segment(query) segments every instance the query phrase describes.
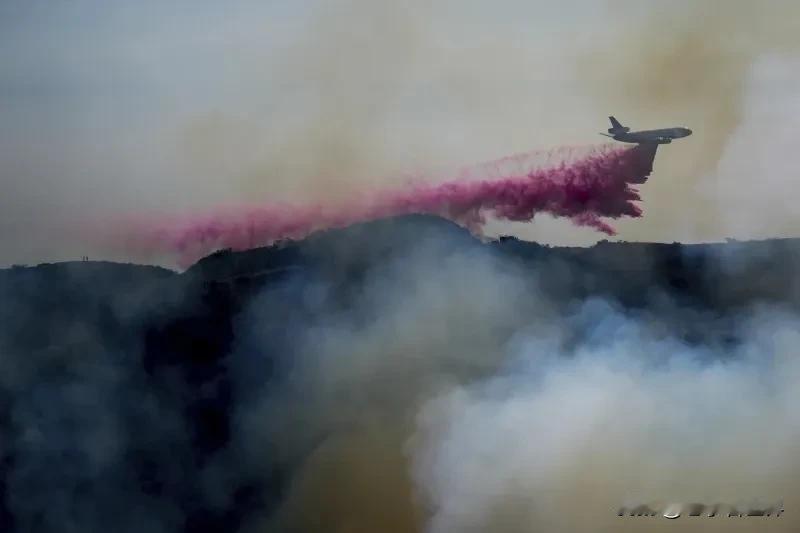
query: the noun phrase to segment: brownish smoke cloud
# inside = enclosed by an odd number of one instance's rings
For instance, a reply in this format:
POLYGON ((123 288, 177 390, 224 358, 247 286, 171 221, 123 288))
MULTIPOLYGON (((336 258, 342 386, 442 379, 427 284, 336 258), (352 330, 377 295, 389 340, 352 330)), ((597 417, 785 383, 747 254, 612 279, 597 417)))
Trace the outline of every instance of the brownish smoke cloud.
MULTIPOLYGON (((643 128, 686 123, 696 133, 672 149, 662 151, 658 163, 658 178, 648 188, 645 198, 648 203, 648 217, 646 223, 624 225, 627 238, 669 240, 722 238, 726 229, 720 212, 729 206, 709 204, 709 198, 698 194, 697 185, 715 171, 728 141, 741 122, 745 111, 745 92, 753 64, 766 53, 797 52, 800 47, 800 37, 795 22, 800 14, 800 6, 795 2, 781 0, 765 3, 736 0, 722 4, 712 0, 643 3, 618 0, 610 3, 610 13, 616 30, 595 48, 586 51, 577 66, 581 78, 586 80, 599 105, 619 118, 627 117, 633 126, 643 128), (677 222, 682 218, 686 221, 683 228, 677 222)), ((780 87, 771 87, 763 98, 775 98, 776 106, 785 103, 786 92, 780 87)), ((770 134, 766 133, 759 143, 768 143, 770 134)))
MULTIPOLYGON (((91 1, 35 12, 2 34, 5 44, 21 53, 0 75, 3 87, 23 87, 33 79, 36 89, 4 92, 12 116, 0 138, 0 180, 5 187, 0 218, 3 263, 108 254, 107 250, 86 249, 86 243, 66 242, 57 231, 65 222, 102 210, 206 208, 245 201, 338 201, 358 188, 395 186, 406 173, 535 149, 596 142, 608 114, 614 114, 635 128, 686 123, 696 134, 659 152, 653 179, 642 192, 648 217, 620 227, 621 238, 669 241, 738 236, 716 215, 725 209, 756 211, 729 195, 700 197, 696 188, 708 182, 730 135, 742 121, 752 64, 768 52, 796 53, 796 5, 788 0, 765 3, 700 1, 603 3, 581 0, 562 6, 544 2, 510 2, 494 7, 450 1, 394 4, 357 0, 311 3, 305 8, 235 2, 221 17, 202 8, 190 13, 165 6, 153 10, 109 7, 95 15, 104 22, 88 28, 62 24, 63 19, 78 20, 91 1), (58 218, 33 224, 34 212, 58 218)), ((596 235, 542 222, 497 229, 549 242, 594 243, 596 235)), ((791 90, 777 83, 755 96, 783 107, 791 90)), ((791 234, 797 222, 783 209, 775 217, 773 234, 791 234)), ((769 137, 756 136, 755 144, 769 143, 769 137)))
POLYGON ((428 65, 425 55, 432 34, 426 27, 426 8, 422 2, 399 5, 352 0, 318 4, 302 30, 287 39, 275 55, 266 55, 253 67, 266 69, 262 72, 248 73, 264 87, 263 100, 257 103, 262 112, 253 113, 235 101, 226 102, 221 110, 193 117, 184 132, 183 146, 192 170, 213 179, 212 170, 217 169, 235 180, 239 194, 307 201, 336 201, 377 180, 390 180, 389 172, 413 163, 414 156, 401 147, 398 155, 396 115, 409 88, 415 83, 417 65, 428 65))

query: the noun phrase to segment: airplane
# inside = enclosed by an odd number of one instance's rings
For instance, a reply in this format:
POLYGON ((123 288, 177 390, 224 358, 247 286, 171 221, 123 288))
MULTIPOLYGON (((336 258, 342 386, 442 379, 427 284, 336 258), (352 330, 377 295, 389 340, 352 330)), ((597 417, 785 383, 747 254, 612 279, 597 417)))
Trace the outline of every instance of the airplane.
POLYGON ((612 127, 607 130, 608 134, 602 133, 600 134, 622 142, 642 144, 667 144, 672 142, 672 140, 688 136, 692 134, 692 130, 684 127, 676 127, 652 130, 635 131, 631 132, 629 127, 624 127, 615 117, 611 116, 609 117, 612 127))

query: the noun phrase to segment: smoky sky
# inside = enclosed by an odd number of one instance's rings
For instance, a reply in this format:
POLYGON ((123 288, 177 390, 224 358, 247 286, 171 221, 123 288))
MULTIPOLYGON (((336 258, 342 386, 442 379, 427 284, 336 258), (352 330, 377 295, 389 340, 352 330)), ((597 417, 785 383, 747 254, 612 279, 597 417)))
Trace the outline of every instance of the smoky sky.
MULTIPOLYGON (((61 2, 6 0, 0 7, 0 159, 2 264, 82 257, 126 258, 88 243, 73 227, 118 212, 175 212, 257 201, 335 201, 357 190, 395 185, 398 174, 442 166, 468 164, 530 149, 597 142, 610 113, 633 127, 691 126, 696 134, 659 150, 654 176, 643 189, 645 218, 621 225, 622 240, 685 241, 791 235, 797 220, 788 154, 797 117, 796 33, 790 28, 797 9, 793 2, 728 2, 723 10, 714 2, 506 2, 491 6, 477 2, 371 2, 355 0, 332 2, 163 2, 111 3, 88 0, 61 2)), ((544 217, 532 225, 498 224, 493 230, 554 243, 591 244, 599 236, 544 217)))
MULTIPOLYGON (((53 342, 34 358, 26 351, 4 353, 2 393, 12 398, 15 438, 1 444, 15 453, 8 505, 31 528, 44 515, 50 530, 100 530, 122 516, 126 526, 171 532, 182 525, 184 495, 173 502, 130 495, 134 473, 123 452, 155 437, 168 480, 196 483, 205 501, 226 502, 229 477, 269 476, 276 463, 290 471, 274 506, 253 521, 252 531, 470 531, 639 531, 640 523, 618 521, 613 511, 633 499, 717 500, 783 497, 788 510, 798 508, 797 312, 755 303, 726 316, 698 312, 663 294, 646 295, 653 311, 634 312, 598 295, 581 301, 549 296, 537 273, 468 246, 412 237, 354 287, 355 297, 344 310, 330 303, 336 288, 331 280, 291 280, 257 296, 235 321, 229 366, 238 395, 230 454, 207 470, 195 471, 179 399, 164 403, 132 362, 139 349, 133 328, 115 328, 130 350, 98 344, 108 326, 57 318, 53 342), (262 387, 270 375, 265 353, 287 364, 278 387, 262 387), (681 328, 700 330, 715 342, 688 344, 681 328), (57 455, 53 441, 84 452, 76 459, 57 455), (714 335, 733 329, 739 345, 729 349, 714 335), (87 498, 84 482, 102 472, 87 498)), ((486 160, 536 148, 596 142, 609 113, 633 127, 690 126, 695 135, 660 149, 654 173, 642 190, 645 218, 621 224, 621 239, 680 241, 795 235, 799 214, 792 159, 800 110, 795 2, 694 1, 444 2, 133 2, 3 0, 0 8, 0 265, 109 254, 75 235, 74 228, 110 214, 188 211, 262 200, 337 201, 356 191, 394 185, 401 173, 486 160)), ((592 243, 597 235, 544 219, 530 225, 498 225, 495 230, 558 243, 592 243)), ((379 244, 320 251, 317 260, 333 271, 379 244)), ((23 300, 3 302, 3 309, 37 339, 37 317, 25 315, 23 300)), ((696 522, 685 529, 746 531, 753 523, 696 522)), ((107 314, 127 316, 141 294, 134 293, 107 314)), ((558 268, 555 285, 592 276, 558 268)), ((788 515, 774 530, 797 530, 797 518, 788 515)), ((742 293, 762 280, 758 269, 742 282, 742 293)), ((652 524, 653 532, 675 525, 664 521, 652 524)), ((722 258, 726 269, 747 268, 722 258)))

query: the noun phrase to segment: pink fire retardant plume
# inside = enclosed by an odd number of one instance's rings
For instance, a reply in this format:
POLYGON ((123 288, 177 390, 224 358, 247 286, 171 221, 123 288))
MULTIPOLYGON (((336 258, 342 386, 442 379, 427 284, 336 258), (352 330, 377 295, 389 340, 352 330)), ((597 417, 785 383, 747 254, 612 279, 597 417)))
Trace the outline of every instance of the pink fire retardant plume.
POLYGON ((405 214, 430 214, 442 216, 479 232, 488 217, 512 221, 530 221, 538 212, 570 218, 575 224, 592 227, 611 236, 616 232, 601 218, 638 217, 642 211, 633 203, 641 198, 631 184, 643 183, 651 171, 655 149, 647 146, 623 147, 602 144, 576 160, 568 160, 568 150, 522 154, 459 170, 454 178, 435 184, 415 184, 405 189, 384 191, 358 196, 343 204, 291 206, 285 205, 246 206, 182 218, 172 217, 128 223, 121 232, 126 248, 150 254, 175 254, 182 268, 218 249, 244 250, 286 239, 300 239, 315 231, 344 226, 359 222, 405 214))

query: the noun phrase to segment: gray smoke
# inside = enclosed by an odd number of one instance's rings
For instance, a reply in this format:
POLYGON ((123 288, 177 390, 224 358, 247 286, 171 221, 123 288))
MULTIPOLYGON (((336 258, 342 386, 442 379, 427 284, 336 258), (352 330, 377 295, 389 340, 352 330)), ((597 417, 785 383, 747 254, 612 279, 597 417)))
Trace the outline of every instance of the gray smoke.
MULTIPOLYGON (((701 313, 663 295, 648 295, 651 312, 624 310, 598 296, 590 300, 550 297, 535 271, 518 269, 487 254, 435 241, 395 251, 385 268, 370 272, 351 306, 337 304, 337 282, 298 280, 266 292, 240 317, 232 366, 242 395, 230 455, 198 472, 191 463, 181 395, 167 376, 161 385, 176 396, 159 397, 134 365, 140 346, 105 348, 106 324, 96 330, 64 320, 57 344, 28 352, 1 351, 0 396, 15 399, 7 438, 0 445, 18 458, 7 479, 8 503, 23 529, 171 531, 182 527, 181 505, 197 496, 143 497, 141 471, 125 451, 152 444, 172 468, 153 476, 173 489, 190 477, 221 507, 233 498, 230 480, 251 475, 287 483, 253 530, 404 531, 661 531, 675 523, 619 521, 618 506, 653 499, 714 503, 783 497, 788 512, 773 530, 797 531, 798 486, 797 345, 798 316, 794 310, 752 305, 725 316, 701 313), (270 330, 286 313, 299 313, 293 330, 270 330), (689 328, 708 333, 702 343, 686 342, 689 328), (262 387, 270 371, 282 376, 274 387, 262 387), (734 330, 738 344, 722 342, 734 330)), ((530 148, 591 141, 609 112, 636 126, 689 125, 696 135, 660 151, 653 177, 643 189, 646 217, 621 226, 623 238, 677 240, 793 234, 798 218, 793 166, 789 164, 797 131, 797 2, 644 2, 596 3, 509 2, 500 6, 458 2, 393 4, 358 1, 306 5, 196 2, 116 4, 85 0, 56 5, 12 0, 0 4, 0 105, 5 119, 0 127, 0 264, 106 253, 63 238, 64 228, 83 216, 147 208, 173 211, 241 201, 331 199, 365 184, 383 186, 406 170, 485 160, 530 148)), ((514 230, 551 241, 591 242, 597 236, 543 224, 514 230)), ((754 531, 753 521, 686 521, 682 530, 754 531)), ((327 252, 330 264, 342 267, 378 242, 327 252)), ((5 336, 16 339, 24 330, 12 321, 23 303, 3 301, 5 336)), ((559 271, 564 285, 585 275, 565 267, 559 271)), ((135 303, 124 301, 112 314, 128 316, 135 303)), ((755 272, 739 291, 761 282, 755 272)))
MULTIPOLYGON (((789 508, 797 504, 797 463, 795 450, 800 424, 795 408, 800 367, 797 356, 797 316, 762 310, 743 320, 740 326, 749 330, 743 345, 729 352, 705 346, 689 347, 664 332, 653 331, 647 318, 627 318, 601 302, 589 302, 580 309, 577 319, 595 324, 585 341, 567 352, 557 349, 557 339, 524 334, 506 354, 507 367, 494 377, 438 394, 420 410, 414 443, 416 484, 426 496, 430 512, 429 531, 650 531, 665 526, 656 520, 632 522, 616 517, 618 507, 658 501, 710 504, 784 500, 789 508)), ((680 527, 698 531, 730 526, 700 518, 680 527)), ((773 526, 788 532, 797 526, 797 520, 789 515, 773 526)), ((581 327, 574 320, 566 319, 563 328, 581 327)), ((748 531, 766 528, 749 520, 748 531)))
MULTIPOLYGON (((142 490, 143 484, 186 482, 189 470, 179 457, 190 458, 192 446, 182 413, 183 403, 153 384, 142 365, 144 340, 140 321, 159 286, 156 272, 139 271, 141 284, 125 265, 82 263, 44 267, 35 272, 0 272, 0 286, 4 296, 0 305, 0 399, 2 403, 3 509, 11 513, 15 527, 21 531, 60 531, 74 533, 113 530, 164 533, 178 530, 185 518, 179 502, 172 499, 167 488, 160 497, 142 490)), ((9 524, 9 517, 2 516, 3 524, 9 524)))
MULTIPOLYGON (((288 381, 244 410, 241 427, 253 465, 276 459, 294 468, 288 491, 264 527, 297 532, 322 528, 332 531, 661 531, 666 518, 626 521, 615 516, 620 506, 654 501, 732 503, 783 499, 788 513, 769 525, 776 531, 792 531, 798 523, 789 510, 798 504, 796 441, 800 431, 800 419, 794 411, 800 368, 796 354, 798 316, 787 308, 753 305, 719 315, 694 309, 660 292, 649 296, 646 310, 632 311, 599 296, 585 300, 555 299, 540 283, 537 269, 523 270, 485 251, 433 241, 392 251, 387 266, 369 272, 356 300, 345 309, 335 307, 335 286, 315 285, 300 306, 316 310, 300 329, 285 334, 300 340, 284 356, 288 381), (704 336, 691 342, 690 329, 704 336)), ((269 316, 280 295, 270 292, 248 313, 249 344, 259 345, 259 331, 271 336, 269 316)), ((731 521, 682 518, 686 530, 753 530, 755 518, 733 526, 731 521)), ((741 257, 723 262, 724 269, 741 272, 749 266, 741 257)), ((564 265, 560 269, 567 284, 582 275, 564 265)))

